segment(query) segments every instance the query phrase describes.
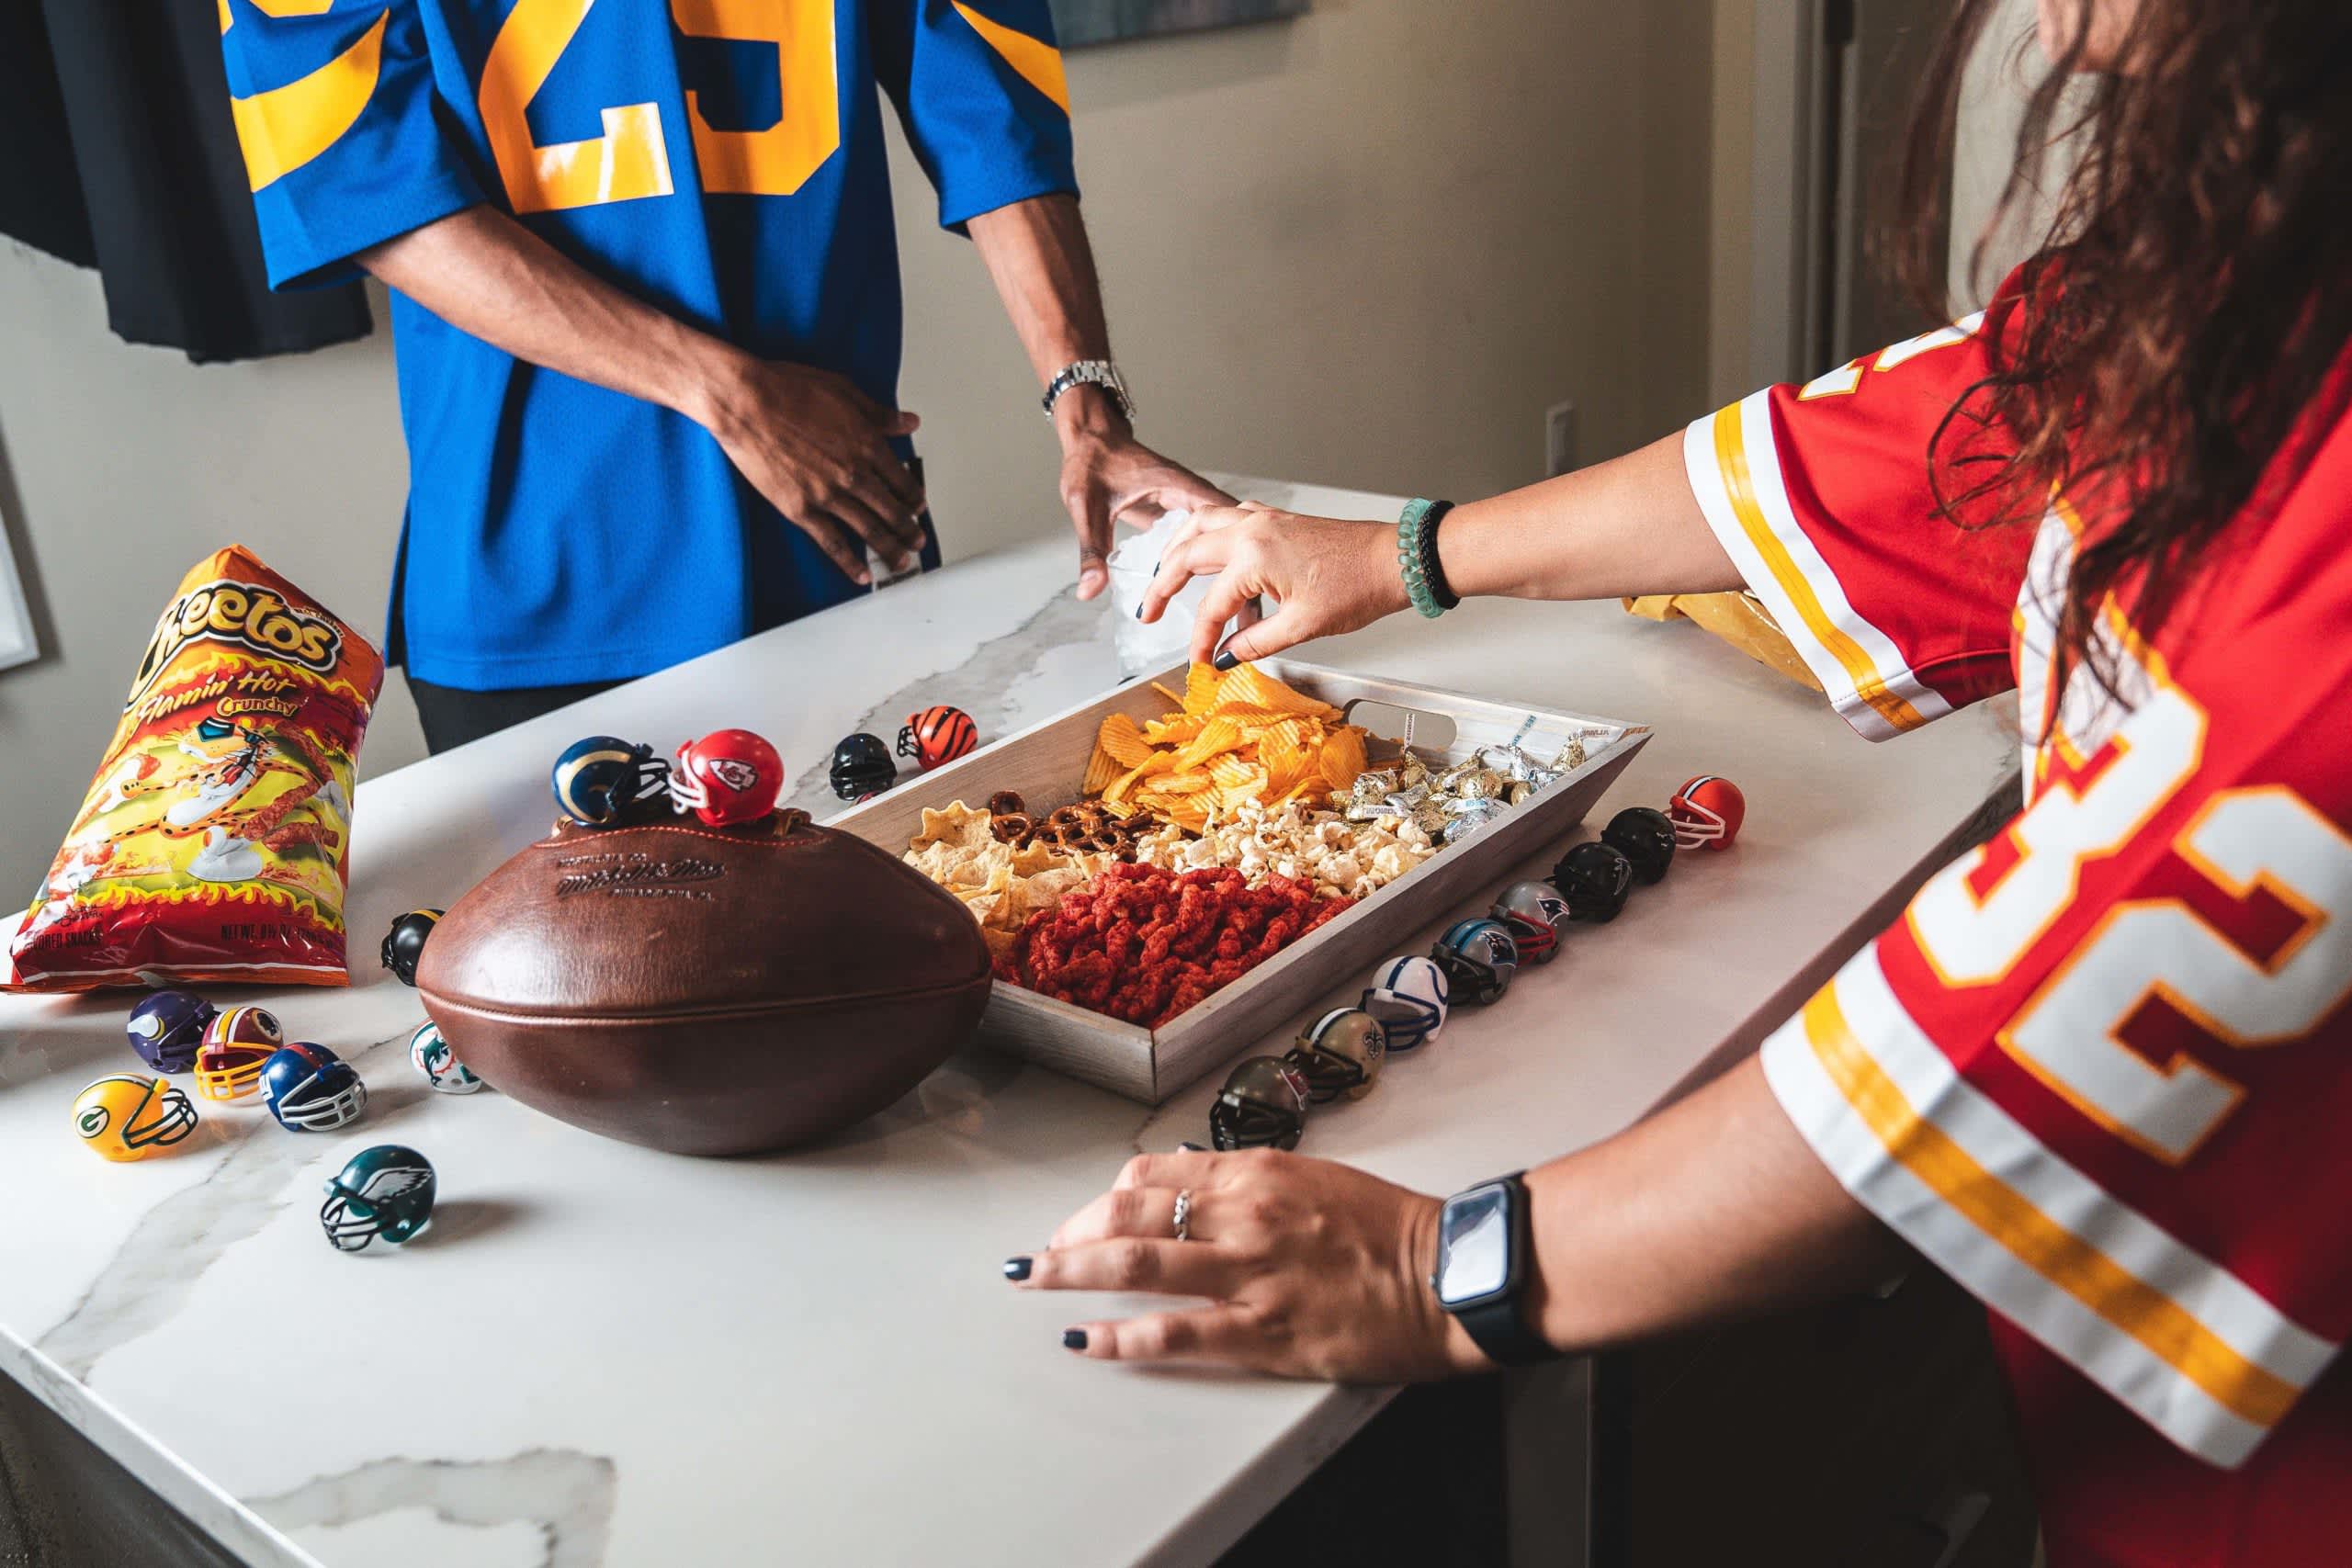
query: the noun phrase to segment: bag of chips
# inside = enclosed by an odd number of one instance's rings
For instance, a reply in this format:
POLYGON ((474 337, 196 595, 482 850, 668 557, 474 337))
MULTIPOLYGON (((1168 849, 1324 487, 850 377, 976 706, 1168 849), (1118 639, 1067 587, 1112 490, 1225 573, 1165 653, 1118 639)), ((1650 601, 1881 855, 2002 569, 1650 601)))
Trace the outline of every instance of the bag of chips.
POLYGON ((243 547, 232 545, 193 568, 159 620, 134 677, 122 716, 78 814, 10 949, 16 973, 7 988, 48 991, 196 982, 346 985, 344 913, 355 762, 383 675, 382 657, 361 637, 243 547))

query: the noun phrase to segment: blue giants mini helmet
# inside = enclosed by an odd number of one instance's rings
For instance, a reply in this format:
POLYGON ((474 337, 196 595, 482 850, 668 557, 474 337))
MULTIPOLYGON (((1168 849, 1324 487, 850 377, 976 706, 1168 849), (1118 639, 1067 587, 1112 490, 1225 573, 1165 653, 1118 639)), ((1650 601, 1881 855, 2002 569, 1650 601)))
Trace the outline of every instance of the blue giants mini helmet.
POLYGON ((452 1094, 470 1094, 482 1088, 482 1080, 457 1058, 437 1024, 428 1021, 413 1032, 411 1053, 413 1064, 435 1091, 452 1094))
POLYGON ((192 1071, 206 1029, 217 1014, 211 1004, 186 990, 167 989, 153 992, 134 1005, 125 1026, 129 1043, 153 1071, 176 1075, 192 1071))
POLYGON ((331 1244, 341 1251, 360 1251, 379 1237, 390 1245, 402 1245, 423 1233, 430 1223, 437 1182, 432 1164, 414 1149, 394 1145, 374 1145, 356 1154, 329 1183, 319 1218, 331 1244))
POLYGON ((615 824, 627 806, 666 792, 669 766, 648 745, 634 744, 608 736, 594 736, 576 741, 560 754, 551 771, 551 785, 556 803, 566 817, 582 825, 600 827, 615 824))
POLYGON ((293 1043, 278 1048, 266 1062, 261 1076, 261 1090, 265 1104, 280 1124, 293 1131, 333 1131, 355 1122, 365 1110, 368 1090, 355 1070, 326 1047, 308 1043, 293 1043))
POLYGON ((1431 955, 1446 975, 1453 994, 1479 1005, 1489 1004, 1502 997, 1514 977, 1519 961, 1518 948, 1508 928, 1492 919, 1475 919, 1457 921, 1438 940, 1431 955))
POLYGON ((1411 955, 1391 959, 1375 974, 1372 986, 1363 992, 1359 1006, 1382 1023, 1390 1053, 1411 1050, 1438 1035, 1448 1016, 1451 987, 1445 973, 1429 957, 1411 955))

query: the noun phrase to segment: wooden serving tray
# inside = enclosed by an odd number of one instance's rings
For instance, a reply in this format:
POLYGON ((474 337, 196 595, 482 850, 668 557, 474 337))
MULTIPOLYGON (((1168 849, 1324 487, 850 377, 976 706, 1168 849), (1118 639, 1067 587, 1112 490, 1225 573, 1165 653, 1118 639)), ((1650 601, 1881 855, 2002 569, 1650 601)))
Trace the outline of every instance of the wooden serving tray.
MULTIPOLYGON (((1464 760, 1482 747, 1513 742, 1546 757, 1575 737, 1584 737, 1586 763, 1462 842, 1455 842, 1158 1030, 1144 1029, 1000 981, 981 1023, 981 1042, 1147 1104, 1159 1104, 1263 1035, 1308 999, 1372 970, 1442 912, 1498 891, 1512 867, 1570 832, 1649 738, 1647 727, 1547 709, 1510 705, 1461 694, 1283 660, 1265 660, 1261 667, 1284 683, 1337 707, 1374 732, 1374 764, 1396 755, 1409 712, 1416 752, 1434 766, 1464 760), (1434 744, 1450 721, 1451 742, 1434 744)), ((829 825, 899 853, 922 829, 922 812, 959 799, 978 807, 998 791, 1016 790, 1037 815, 1076 799, 1102 718, 1122 711, 1140 723, 1166 716, 1170 705, 1149 680, 1182 692, 1187 667, 1181 663, 1155 677, 1136 680, 831 818, 829 825)))

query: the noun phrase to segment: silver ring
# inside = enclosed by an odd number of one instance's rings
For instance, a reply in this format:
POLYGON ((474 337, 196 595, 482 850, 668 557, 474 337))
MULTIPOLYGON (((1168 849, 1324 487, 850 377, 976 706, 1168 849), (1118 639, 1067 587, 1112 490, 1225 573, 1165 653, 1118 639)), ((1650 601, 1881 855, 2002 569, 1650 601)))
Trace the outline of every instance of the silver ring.
POLYGON ((1193 1199, 1192 1190, 1187 1189, 1179 1190, 1175 1200, 1173 1213, 1173 1231, 1175 1239, 1181 1242, 1189 1241, 1189 1221, 1193 1199))

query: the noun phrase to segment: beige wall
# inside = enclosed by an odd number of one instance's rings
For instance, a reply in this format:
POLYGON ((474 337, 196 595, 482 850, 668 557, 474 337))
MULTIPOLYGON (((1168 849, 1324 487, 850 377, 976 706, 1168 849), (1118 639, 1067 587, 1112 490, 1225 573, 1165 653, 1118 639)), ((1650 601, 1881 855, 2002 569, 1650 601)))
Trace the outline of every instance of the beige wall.
MULTIPOLYGON (((1702 0, 1631 6, 1600 0, 1482 0, 1469 21, 1459 0, 1323 0, 1305 21, 1082 52, 1069 61, 1087 209, 1105 274, 1119 353, 1137 388, 1147 437, 1194 464, 1385 490, 1469 495, 1538 477, 1545 406, 1573 397, 1587 462, 1667 430, 1703 401, 1707 378, 1711 15, 1702 0)), ((0 674, 0 896, 27 896, 76 805, 149 623, 181 570, 218 544, 238 538, 373 635, 379 626, 404 478, 389 339, 260 364, 203 368, 107 336, 95 278, 0 243, 0 439, 58 637, 43 664, 0 674)), ((1024 365, 967 246, 931 228, 931 197, 901 149, 897 161, 909 301, 908 405, 922 412, 931 490, 951 556, 1064 526, 1053 500, 1054 452, 1024 365)), ((363 761, 376 773, 422 754, 412 710, 394 680, 363 761)))

